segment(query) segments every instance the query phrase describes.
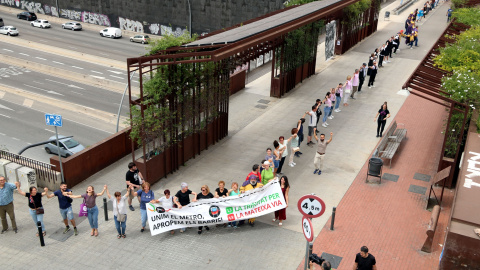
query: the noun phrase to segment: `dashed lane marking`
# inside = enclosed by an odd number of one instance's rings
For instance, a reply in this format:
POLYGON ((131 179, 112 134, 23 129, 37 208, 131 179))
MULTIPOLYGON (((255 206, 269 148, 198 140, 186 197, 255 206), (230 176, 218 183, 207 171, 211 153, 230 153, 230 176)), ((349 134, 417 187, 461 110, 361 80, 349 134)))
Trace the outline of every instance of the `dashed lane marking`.
POLYGON ((0 116, 6 117, 7 118, 11 118, 11 117, 6 115, 0 114, 0 116))
POLYGON ((14 140, 20 141, 20 139, 13 137, 11 138, 14 140))
POLYGON ((7 49, 3 49, 3 50, 11 52, 14 52, 11 50, 7 49))
POLYGON ((2 133, 0 133, 0 135, 6 136, 6 134, 2 133))
POLYGON ((123 81, 124 78, 118 76, 110 75, 110 76, 115 78, 122 79, 123 81))
POLYGON ((100 79, 105 79, 105 77, 98 76, 92 75, 92 77, 100 79))
POLYGON ((29 56, 31 56, 25 53, 19 53, 20 55, 29 56))
POLYGON ((35 57, 36 59, 43 60, 47 60, 47 59, 39 57, 35 57))
POLYGON ((122 72, 110 70, 107 71, 117 74, 122 74, 122 72))
POLYGON ((77 69, 84 69, 84 68, 76 66, 70 66, 77 69))
POLYGON ((91 72, 99 74, 104 74, 102 72, 98 72, 98 71, 91 70, 91 72))
POLYGON ((51 62, 58 64, 63 65, 65 64, 60 62, 54 61, 51 62))
POLYGON ((44 129, 47 131, 53 133, 54 133, 56 132, 48 129, 44 129))
POLYGON ((25 99, 23 103, 23 106, 31 108, 34 102, 33 100, 29 99, 25 99))
POLYGON ((70 92, 80 95, 84 95, 82 93, 74 92, 76 91, 72 91, 70 92))

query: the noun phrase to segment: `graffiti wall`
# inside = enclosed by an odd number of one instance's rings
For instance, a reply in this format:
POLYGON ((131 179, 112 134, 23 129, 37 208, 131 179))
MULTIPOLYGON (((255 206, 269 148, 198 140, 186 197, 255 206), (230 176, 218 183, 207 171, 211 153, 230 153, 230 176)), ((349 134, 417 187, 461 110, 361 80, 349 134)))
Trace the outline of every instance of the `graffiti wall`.
POLYGON ((115 27, 134 32, 162 35, 170 34, 179 36, 186 32, 190 16, 194 18, 192 25, 194 33, 204 34, 219 29, 225 28, 279 9, 283 7, 283 0, 246 0, 242 1, 226 0, 218 0, 204 1, 192 6, 192 10, 188 10, 187 0, 179 0, 174 4, 156 0, 152 0, 145 3, 128 0, 120 0, 98 1, 98 5, 89 0, 41 0, 37 1, 17 0, 0 0, 0 5, 12 7, 40 14, 49 15, 77 21, 109 27, 115 27), (163 8, 151 12, 152 6, 159 7, 163 8))

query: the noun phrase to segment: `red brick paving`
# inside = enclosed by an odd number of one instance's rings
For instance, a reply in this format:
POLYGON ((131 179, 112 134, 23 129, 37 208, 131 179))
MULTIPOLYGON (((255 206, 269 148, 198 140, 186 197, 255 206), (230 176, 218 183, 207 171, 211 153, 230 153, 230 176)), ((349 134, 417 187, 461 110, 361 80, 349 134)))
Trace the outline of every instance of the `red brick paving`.
MULTIPOLYGON (((361 246, 366 245, 377 259, 377 269, 419 269, 423 270, 438 269, 440 255, 450 212, 453 195, 449 190, 445 190, 441 212, 432 248, 432 254, 425 253, 420 250, 426 238, 426 229, 431 213, 425 209, 428 192, 428 182, 412 179, 416 172, 433 176, 436 172, 442 146, 443 137, 441 133, 446 113, 444 107, 411 94, 406 100, 395 118, 398 123, 404 123, 408 131, 407 138, 401 144, 392 161, 392 168, 383 167, 383 172, 401 176, 397 182, 382 180, 381 185, 365 182, 368 165, 368 159, 336 209, 335 231, 329 231, 330 219, 314 241, 313 252, 320 255, 324 252, 343 257, 338 269, 352 269, 355 257, 361 246), (410 184, 427 187, 427 191, 425 195, 408 192, 410 184)), ((297 269, 303 269, 303 260, 297 269)))

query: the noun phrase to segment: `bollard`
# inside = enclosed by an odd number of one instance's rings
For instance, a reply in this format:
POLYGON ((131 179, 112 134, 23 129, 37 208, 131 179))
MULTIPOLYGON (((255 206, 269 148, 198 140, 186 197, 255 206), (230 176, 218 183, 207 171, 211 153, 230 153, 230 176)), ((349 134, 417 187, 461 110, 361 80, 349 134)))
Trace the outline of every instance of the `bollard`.
POLYGON ((334 229, 334 223, 335 219, 336 207, 333 207, 333 209, 331 221, 331 225, 330 230, 333 231, 334 229))
POLYGON ((37 221, 37 225, 39 236, 41 246, 45 246, 45 244, 43 234, 41 223, 40 221, 37 221))
POLYGON ((107 203, 107 199, 105 198, 103 198, 104 206, 104 211, 105 221, 108 221, 108 214, 107 203))

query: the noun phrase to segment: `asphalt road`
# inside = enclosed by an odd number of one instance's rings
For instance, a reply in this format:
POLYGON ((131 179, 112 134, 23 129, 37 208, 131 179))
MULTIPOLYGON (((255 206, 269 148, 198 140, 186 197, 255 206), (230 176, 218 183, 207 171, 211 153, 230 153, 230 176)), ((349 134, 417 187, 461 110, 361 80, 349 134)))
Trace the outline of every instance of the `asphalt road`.
MULTIPOLYGON (((122 94, 98 88, 88 85, 63 79, 61 78, 31 71, 22 67, 9 65, 0 63, 0 84, 2 84, 32 92, 53 98, 73 103, 111 113, 116 114, 118 109, 122 94)), ((124 112, 129 109, 125 101, 123 107, 124 112)))
MULTIPOLYGON (((1 53, 9 56, 42 64, 62 69, 66 72, 73 72, 86 75, 89 75, 99 79, 114 81, 126 84, 127 82, 127 71, 122 70, 111 67, 106 67, 102 65, 99 65, 62 56, 63 55, 54 54, 34 49, 18 46, 4 42, 0 42, 1 53)), ((132 81, 134 86, 138 86, 138 80, 134 79, 132 81)), ((10 37, 14 39, 19 37, 10 37)))
MULTIPOLYGON (((56 133, 54 127, 46 126, 44 113, 48 112, 26 107, 0 98, 0 120, 1 124, 0 135, 0 148, 6 147, 11 152, 17 153, 20 150, 28 145, 47 140, 56 133)), ((58 128, 60 135, 70 136, 73 135, 75 139, 86 147, 92 145, 113 133, 96 128, 82 124, 69 118, 63 118, 63 126, 58 128)), ((48 163, 51 155, 46 153, 43 147, 35 147, 25 151, 23 155, 24 156, 48 163)))
MULTIPOLYGON (((137 57, 145 54, 147 45, 143 45, 139 43, 133 43, 129 41, 129 37, 124 37, 117 39, 113 39, 101 37, 97 31, 86 29, 79 31, 75 31, 62 29, 61 24, 51 23, 53 28, 47 29, 43 29, 31 26, 29 21, 17 19, 15 14, 11 14, 6 12, 0 12, 0 17, 3 18, 5 25, 11 25, 16 27, 19 32, 19 38, 34 42, 45 44, 66 49, 71 49, 80 52, 125 62, 127 58, 137 57)), ((18 9, 18 13, 22 12, 18 9)))

